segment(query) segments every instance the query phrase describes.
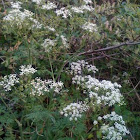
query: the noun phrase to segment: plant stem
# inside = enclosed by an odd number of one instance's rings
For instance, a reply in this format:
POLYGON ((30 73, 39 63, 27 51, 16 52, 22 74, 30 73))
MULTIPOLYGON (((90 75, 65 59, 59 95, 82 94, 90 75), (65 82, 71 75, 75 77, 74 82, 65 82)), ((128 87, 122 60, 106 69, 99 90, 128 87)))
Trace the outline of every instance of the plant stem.
POLYGON ((53 81, 55 81, 53 69, 52 65, 49 54, 48 55, 49 61, 51 69, 53 81))

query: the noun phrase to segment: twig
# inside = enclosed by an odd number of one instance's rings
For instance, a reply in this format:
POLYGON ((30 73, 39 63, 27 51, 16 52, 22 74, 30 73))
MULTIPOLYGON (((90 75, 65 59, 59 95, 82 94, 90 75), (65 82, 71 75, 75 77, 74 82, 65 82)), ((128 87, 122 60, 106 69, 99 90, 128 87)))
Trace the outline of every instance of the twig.
POLYGON ((79 56, 82 55, 89 54, 93 53, 98 52, 106 51, 114 49, 121 47, 125 45, 129 46, 130 45, 135 45, 140 44, 140 42, 135 42, 129 41, 131 42, 125 42, 118 45, 116 45, 104 48, 91 51, 92 50, 85 52, 83 52, 78 54, 79 56))
POLYGON ((86 61, 90 60, 94 59, 93 60, 105 58, 106 56, 106 58, 110 58, 112 56, 118 55, 120 53, 114 53, 116 54, 107 55, 94 57, 92 58, 86 59, 86 61))
POLYGON ((136 91, 136 89, 140 83, 140 80, 135 87, 134 88, 134 89, 127 93, 123 93, 126 94, 128 94, 134 91, 135 89, 136 91))
POLYGON ((131 80, 130 80, 133 87, 133 91, 134 91, 139 101, 140 101, 140 97, 136 90, 137 86, 139 85, 140 81, 138 83, 134 88, 134 86, 131 80))

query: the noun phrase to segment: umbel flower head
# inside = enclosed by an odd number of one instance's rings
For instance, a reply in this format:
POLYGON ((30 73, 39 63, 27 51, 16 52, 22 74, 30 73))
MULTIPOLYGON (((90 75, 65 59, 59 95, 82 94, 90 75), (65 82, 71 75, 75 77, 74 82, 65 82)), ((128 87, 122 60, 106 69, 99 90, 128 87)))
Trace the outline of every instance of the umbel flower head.
POLYGON ((35 79, 31 81, 32 90, 30 94, 36 96, 34 95, 39 96, 44 95, 49 92, 53 92, 53 95, 60 94, 61 94, 61 91, 63 87, 63 82, 59 81, 60 82, 56 82, 50 79, 48 80, 41 80, 41 78, 35 78, 35 79))
POLYGON ((31 1, 37 4, 40 5, 45 1, 43 0, 33 0, 31 1))
POLYGON ((58 16, 62 15, 63 18, 66 18, 70 16, 71 18, 71 12, 67 9, 64 7, 60 8, 62 9, 56 10, 57 17, 58 16))
POLYGON ((11 8, 16 9, 21 9, 22 8, 21 5, 22 3, 18 1, 19 2, 11 2, 11 8))
POLYGON ((48 39, 45 39, 43 43, 41 45, 44 47, 46 52, 50 52, 52 50, 53 46, 57 45, 56 44, 56 40, 52 40, 47 38, 48 39))
POLYGON ((71 121, 73 120, 77 121, 77 119, 82 117, 82 113, 86 112, 89 108, 89 106, 84 102, 85 103, 81 102, 77 102, 79 103, 71 103, 64 108, 60 111, 60 114, 66 116, 64 117, 69 117, 70 122, 71 121))
POLYGON ((10 91, 13 86, 17 83, 19 83, 19 77, 18 79, 16 74, 9 74, 11 75, 7 75, 3 77, 1 83, 0 81, 0 85, 6 90, 4 91, 10 91))
POLYGON ((20 74, 21 76, 24 75, 34 74, 37 70, 32 67, 31 65, 27 65, 26 67, 26 65, 22 65, 22 67, 21 65, 19 70, 21 71, 20 74))
POLYGON ((57 5, 56 7, 55 3, 48 1, 47 4, 42 5, 42 9, 44 9, 49 10, 57 8, 57 5))
POLYGON ((103 135, 103 139, 112 140, 120 140, 124 139, 121 137, 125 136, 130 133, 128 129, 126 128, 125 123, 122 117, 123 116, 121 116, 117 114, 115 114, 117 113, 113 111, 112 113, 111 111, 111 114, 104 115, 101 119, 106 121, 104 122, 108 124, 103 124, 101 127, 101 131, 103 135))
POLYGON ((89 22, 86 22, 83 26, 82 24, 82 29, 83 29, 90 32, 97 32, 97 25, 89 22))

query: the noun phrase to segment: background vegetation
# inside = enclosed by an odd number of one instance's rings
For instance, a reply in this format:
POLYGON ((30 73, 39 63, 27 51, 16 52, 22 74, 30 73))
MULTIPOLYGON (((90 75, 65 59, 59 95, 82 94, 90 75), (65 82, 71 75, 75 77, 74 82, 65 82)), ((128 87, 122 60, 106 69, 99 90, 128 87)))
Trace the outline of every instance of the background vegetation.
MULTIPOLYGON (((19 0, 23 2, 21 11, 28 10, 34 13, 33 18, 37 20, 42 25, 41 28, 34 27, 32 26, 36 23, 28 18, 20 24, 17 24, 17 21, 13 22, 5 21, 2 19, 11 11, 11 5, 9 1, 2 0, 0 4, 0 74, 1 80, 6 75, 20 73, 19 69, 21 65, 27 65, 31 64, 37 71, 34 75, 24 76, 20 79, 20 84, 16 86, 11 91, 7 92, 1 87, 0 92, 0 139, 9 140, 15 139, 50 140, 94 140, 102 138, 101 132, 96 130, 93 126, 93 121, 101 110, 94 113, 89 112, 83 116, 80 120, 72 122, 68 120, 69 119, 59 114, 60 109, 73 102, 84 99, 86 95, 80 94, 83 89, 77 90, 78 85, 73 85, 71 81, 72 75, 69 75, 66 71, 72 62, 77 62, 77 60, 84 60, 90 64, 95 65, 99 71, 94 76, 100 80, 107 80, 118 83, 122 86, 121 91, 124 97, 125 104, 121 106, 117 105, 111 108, 107 108, 107 113, 112 110, 123 116, 127 126, 131 134, 124 139, 140 140, 140 134, 139 132, 140 128, 140 9, 138 0, 125 1, 105 0, 98 1, 94 0, 89 5, 93 7, 94 11, 86 11, 82 14, 74 13, 66 18, 59 16, 52 10, 41 9, 39 5, 29 0, 19 0), (49 91, 49 95, 42 97, 33 97, 28 94, 31 92, 30 85, 30 81, 36 77, 39 77, 44 80, 47 79, 52 79, 56 81, 61 81, 64 83, 65 93, 61 96, 52 97, 53 91, 49 91), (48 48, 43 48, 42 44, 47 37, 58 42, 48 52, 48 48), (91 32, 82 29, 81 26, 86 22, 90 22, 97 25, 97 31, 91 32), (54 32, 47 28, 47 26, 54 28, 54 32), (65 44, 62 39, 62 34, 66 39, 65 44)), ((85 3, 81 0, 54 0, 53 2, 57 5, 57 9, 64 7, 70 9, 75 6, 78 7, 85 3)))

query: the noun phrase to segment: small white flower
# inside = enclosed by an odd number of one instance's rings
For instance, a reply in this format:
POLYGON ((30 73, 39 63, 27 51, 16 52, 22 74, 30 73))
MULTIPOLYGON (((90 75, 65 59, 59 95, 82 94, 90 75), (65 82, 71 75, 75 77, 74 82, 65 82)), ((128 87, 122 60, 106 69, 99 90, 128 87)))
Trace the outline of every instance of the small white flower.
POLYGON ((71 121, 74 119, 71 117, 68 119, 71 121))
POLYGON ((74 120, 77 121, 77 120, 76 116, 74 120))
POLYGON ((69 115, 66 113, 63 115, 66 117, 69 115))
POLYGON ((100 116, 99 115, 98 120, 102 120, 102 117, 100 116))
POLYGON ((97 125, 98 123, 95 119, 93 123, 95 125, 97 125))

